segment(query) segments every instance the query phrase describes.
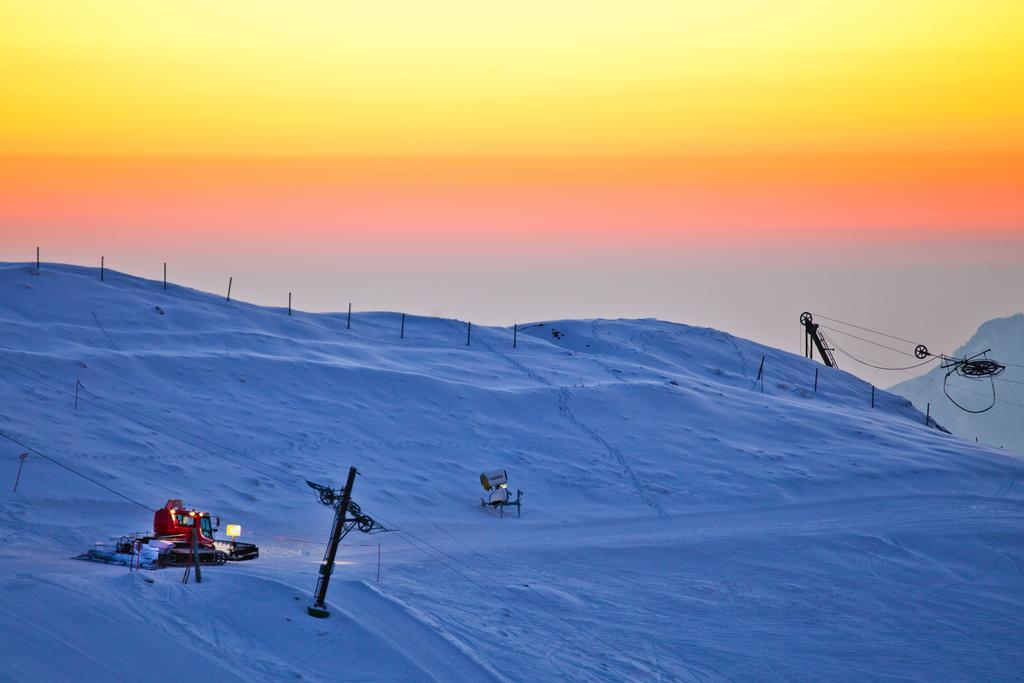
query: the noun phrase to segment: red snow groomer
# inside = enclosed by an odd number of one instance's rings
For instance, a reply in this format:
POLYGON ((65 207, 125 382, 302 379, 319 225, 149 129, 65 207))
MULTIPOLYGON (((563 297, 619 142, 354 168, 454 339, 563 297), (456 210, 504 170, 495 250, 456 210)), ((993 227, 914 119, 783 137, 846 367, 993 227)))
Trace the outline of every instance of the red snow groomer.
POLYGON ((168 542, 172 544, 160 553, 161 564, 172 565, 189 563, 193 562, 193 534, 198 534, 195 544, 201 564, 223 564, 228 561, 240 561, 258 558, 258 548, 255 544, 214 539, 214 534, 217 530, 209 513, 195 510, 185 509, 180 499, 170 499, 164 507, 155 511, 153 526, 154 532, 152 538, 143 540, 147 542, 153 540, 168 542))

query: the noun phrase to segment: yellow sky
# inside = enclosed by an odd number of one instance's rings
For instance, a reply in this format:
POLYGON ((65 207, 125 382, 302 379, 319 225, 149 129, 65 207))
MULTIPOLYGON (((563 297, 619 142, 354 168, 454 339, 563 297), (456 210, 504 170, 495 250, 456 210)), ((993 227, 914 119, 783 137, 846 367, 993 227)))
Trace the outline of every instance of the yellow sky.
POLYGON ((97 0, 0 0, 0 153, 199 154, 448 154, 673 154, 695 152, 845 150, 1024 149, 1024 2, 972 0, 748 1, 517 1, 441 0, 398 2, 183 0, 168 2, 97 0))

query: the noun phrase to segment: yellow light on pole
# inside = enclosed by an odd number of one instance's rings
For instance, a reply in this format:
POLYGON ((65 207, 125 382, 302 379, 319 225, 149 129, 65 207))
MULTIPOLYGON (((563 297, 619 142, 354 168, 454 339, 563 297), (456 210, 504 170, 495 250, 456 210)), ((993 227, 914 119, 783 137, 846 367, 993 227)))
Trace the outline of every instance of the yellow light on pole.
POLYGON ((237 524, 228 524, 226 527, 226 535, 232 539, 236 538, 241 535, 241 526, 237 524))

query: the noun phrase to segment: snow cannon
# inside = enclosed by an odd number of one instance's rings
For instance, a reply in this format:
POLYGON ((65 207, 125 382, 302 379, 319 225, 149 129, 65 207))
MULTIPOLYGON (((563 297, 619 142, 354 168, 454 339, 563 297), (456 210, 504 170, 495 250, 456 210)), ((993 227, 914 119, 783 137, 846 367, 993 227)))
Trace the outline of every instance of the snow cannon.
POLYGON ((481 497, 481 507, 486 507, 497 511, 502 518, 505 506, 515 506, 517 510, 517 517, 521 515, 521 501, 522 491, 517 489, 517 496, 512 500, 508 487, 508 480, 507 473, 503 468, 484 472, 480 476, 480 481, 485 491, 491 492, 487 500, 481 497))
POLYGON ((480 478, 481 483, 485 491, 490 491, 495 488, 502 487, 507 487, 508 480, 506 471, 502 468, 481 473, 480 478))

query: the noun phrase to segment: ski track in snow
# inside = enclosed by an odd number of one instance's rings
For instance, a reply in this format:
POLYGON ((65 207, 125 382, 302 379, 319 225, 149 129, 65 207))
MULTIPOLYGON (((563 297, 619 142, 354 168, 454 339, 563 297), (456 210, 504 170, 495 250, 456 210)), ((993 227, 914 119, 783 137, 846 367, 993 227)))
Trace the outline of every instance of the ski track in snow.
POLYGON ((640 499, 660 516, 666 515, 664 510, 650 495, 646 487, 639 479, 620 450, 611 444, 588 425, 579 420, 571 405, 572 397, 569 388, 563 387, 559 389, 558 399, 559 413, 574 426, 599 445, 619 466, 640 499))
MULTIPOLYGON (((650 495, 647 489, 639 479, 620 450, 611 444, 592 428, 580 420, 571 406, 572 397, 569 387, 558 387, 558 406, 559 414, 590 439, 597 443, 621 468, 624 474, 628 478, 637 494, 646 504, 660 516, 665 516, 665 511, 650 495)), ((530 370, 520 362, 507 354, 499 353, 511 366, 531 379, 547 387, 552 387, 551 383, 541 376, 530 370)), ((497 353, 493 348, 485 342, 481 342, 481 346, 493 353, 497 353)), ((591 328, 596 331, 596 321, 591 328)))

